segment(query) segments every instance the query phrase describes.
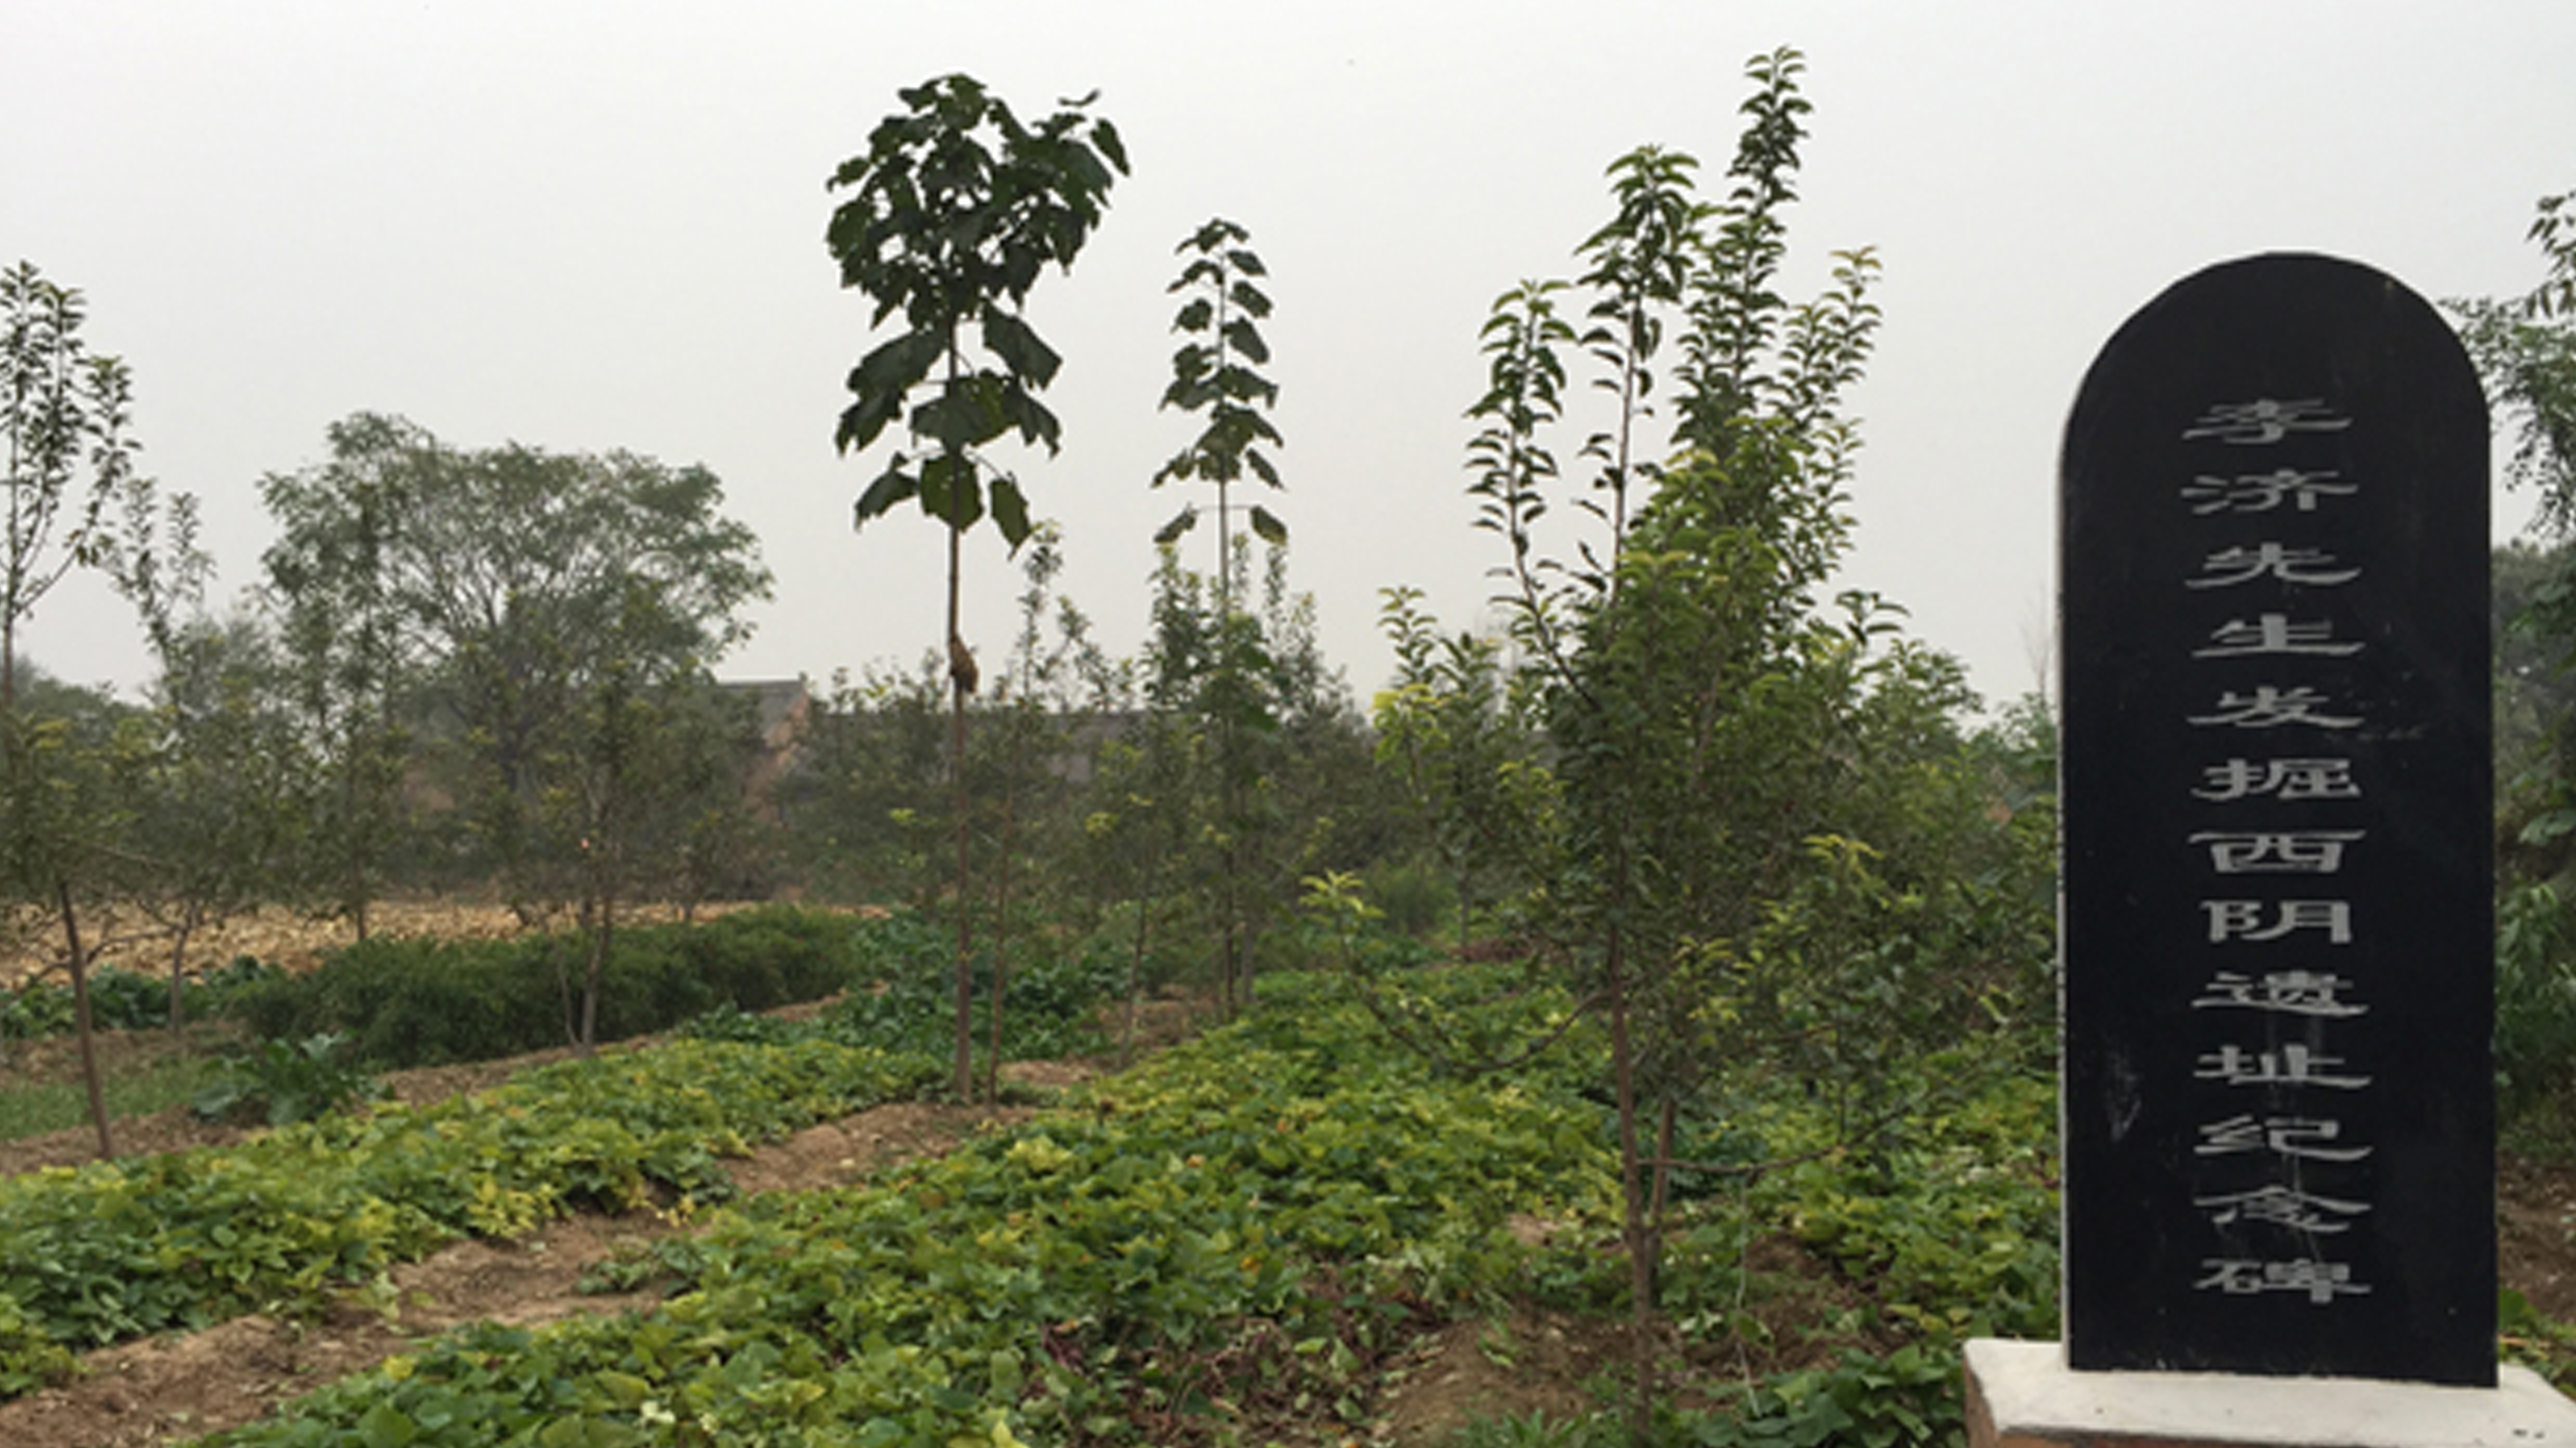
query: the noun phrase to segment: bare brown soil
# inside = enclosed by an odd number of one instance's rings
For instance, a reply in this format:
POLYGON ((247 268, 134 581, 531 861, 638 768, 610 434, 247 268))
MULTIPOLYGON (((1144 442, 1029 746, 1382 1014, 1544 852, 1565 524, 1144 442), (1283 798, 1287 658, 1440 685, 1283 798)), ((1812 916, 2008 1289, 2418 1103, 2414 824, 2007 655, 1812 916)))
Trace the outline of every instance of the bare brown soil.
POLYGON ((2576 1322, 2576 1165, 2538 1163, 2506 1156, 2500 1163, 2498 1186, 2498 1245, 2501 1282, 2518 1291, 2540 1314, 2560 1322, 2576 1322))
MULTIPOLYGON (((1505 1313, 1454 1322, 1427 1336, 1388 1371, 1371 1439, 1403 1448, 1431 1448, 1471 1421, 1509 1416, 1562 1422, 1603 1406, 1605 1396, 1632 1381, 1632 1332, 1626 1320, 1538 1310, 1521 1303, 1505 1313)), ((1755 1240, 1747 1256, 1748 1286, 1732 1333, 1720 1340, 1685 1343, 1667 1329, 1655 1342, 1659 1370, 1698 1384, 1750 1383, 1774 1374, 1831 1364, 1847 1346, 1887 1352, 1895 1340, 1821 1329, 1867 1305, 1867 1294, 1793 1240, 1775 1235, 1755 1240)), ((1547 1225, 1518 1217, 1510 1225, 1525 1242, 1546 1236, 1547 1225)), ((1615 1243, 1603 1242, 1603 1253, 1616 1253, 1615 1243)))
POLYGON ((1560 1423, 1597 1406, 1585 1385, 1626 1359, 1626 1335, 1620 1323, 1522 1308, 1500 1317, 1458 1321, 1423 1340, 1388 1372, 1374 1435, 1401 1448, 1429 1448, 1470 1420, 1541 1415, 1560 1423))
MULTIPOLYGON (((245 953, 295 972, 314 968, 326 951, 347 946, 357 939, 353 925, 343 920, 317 920, 284 907, 270 906, 193 932, 187 946, 187 968, 192 972, 218 967, 245 953)), ((369 934, 391 938, 434 936, 450 939, 507 939, 525 932, 520 916, 504 905, 446 900, 423 901, 387 900, 369 906, 369 934)), ((138 912, 109 909, 82 918, 85 948, 95 960, 147 974, 166 975, 173 941, 168 930, 138 912)), ((50 930, 21 921, 0 932, 0 988, 13 987, 28 977, 62 977, 63 941, 50 930)), ((681 910, 672 904, 621 906, 620 922, 659 923, 680 919, 681 910)), ((747 905, 715 901, 695 907, 695 918, 712 918, 747 905)))

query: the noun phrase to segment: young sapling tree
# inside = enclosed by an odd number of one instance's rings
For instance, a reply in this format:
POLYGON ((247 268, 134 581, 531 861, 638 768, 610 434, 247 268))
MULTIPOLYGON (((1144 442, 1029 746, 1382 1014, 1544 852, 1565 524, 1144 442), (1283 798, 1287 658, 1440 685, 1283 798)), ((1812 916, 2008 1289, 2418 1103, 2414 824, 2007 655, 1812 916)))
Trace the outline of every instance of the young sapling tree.
POLYGON ((872 328, 900 316, 900 331, 865 354, 846 379, 853 400, 840 416, 835 440, 843 453, 866 449, 900 419, 916 450, 898 450, 856 502, 853 521, 861 527, 910 499, 944 527, 947 547, 946 634, 952 698, 949 759, 955 796, 955 1087, 961 1097, 972 1097, 970 824, 966 763, 967 703, 979 676, 959 620, 962 536, 988 514, 1014 551, 1032 531, 1027 505, 1016 479, 992 465, 981 450, 1008 434, 1055 452, 1061 424, 1035 395, 1053 380, 1061 360, 1021 315, 1026 298, 1045 265, 1068 269, 1101 218, 1109 188, 1128 160, 1115 128, 1086 112, 1094 93, 1029 126, 974 78, 954 73, 898 93, 906 109, 879 122, 864 153, 842 162, 828 185, 852 194, 835 209, 826 235, 845 288, 857 288, 873 301, 872 328))

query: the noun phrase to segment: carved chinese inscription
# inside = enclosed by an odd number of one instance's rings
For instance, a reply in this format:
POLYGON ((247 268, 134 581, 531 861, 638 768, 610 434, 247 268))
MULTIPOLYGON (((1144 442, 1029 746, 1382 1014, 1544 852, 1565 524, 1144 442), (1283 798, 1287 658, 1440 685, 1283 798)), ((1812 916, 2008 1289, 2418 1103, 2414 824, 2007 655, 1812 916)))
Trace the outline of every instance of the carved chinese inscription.
POLYGON ((2093 365, 2069 423, 2061 478, 2067 1342, 2073 1367, 2368 1376, 2476 1386, 2494 1382, 2488 704, 2486 676, 2487 424, 2476 377, 2448 329, 2419 297, 2370 268, 2320 257, 2266 256, 2216 267, 2180 283, 2126 324, 2093 365))

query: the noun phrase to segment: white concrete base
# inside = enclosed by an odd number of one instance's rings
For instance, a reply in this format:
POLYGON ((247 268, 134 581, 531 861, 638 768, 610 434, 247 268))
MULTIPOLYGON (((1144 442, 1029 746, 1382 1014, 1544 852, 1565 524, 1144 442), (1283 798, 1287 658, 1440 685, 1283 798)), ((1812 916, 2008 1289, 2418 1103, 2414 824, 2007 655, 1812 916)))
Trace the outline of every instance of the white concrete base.
POLYGON ((2527 1369, 2503 1366, 2495 1389, 2460 1388, 2362 1379, 2277 1377, 2205 1373, 2077 1372, 2067 1368, 2060 1343, 1977 1339, 1965 1345, 1970 1448, 2128 1448, 2149 1445, 2243 1445, 2247 1448, 2576 1448, 2576 1406, 2527 1369))

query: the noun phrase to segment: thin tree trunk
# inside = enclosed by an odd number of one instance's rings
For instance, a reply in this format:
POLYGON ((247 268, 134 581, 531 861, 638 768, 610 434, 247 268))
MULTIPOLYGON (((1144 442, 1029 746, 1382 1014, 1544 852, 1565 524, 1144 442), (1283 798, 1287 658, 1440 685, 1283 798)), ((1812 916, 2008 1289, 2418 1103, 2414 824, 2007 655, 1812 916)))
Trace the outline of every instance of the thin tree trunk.
POLYGON ((1609 988, 1623 1204, 1623 1233, 1629 1256, 1632 1299, 1631 1330, 1634 1391, 1630 1411, 1631 1441, 1643 1443, 1650 1428, 1655 1387, 1655 1347, 1651 1330, 1654 1310, 1654 1271, 1649 1248, 1645 1188, 1641 1173, 1628 989, 1625 981, 1620 928, 1614 922, 1608 933, 1605 958, 1609 988))
POLYGON ((999 859, 997 865, 997 915, 994 940, 995 953, 985 1089, 987 1101, 998 1106, 998 1071, 1002 1056, 1002 1032, 1008 977, 1008 943, 1011 936, 1010 887, 1015 805, 1015 774, 1006 763, 999 859))
POLYGON ((85 956, 78 931, 75 907, 67 879, 57 876, 55 884, 67 943, 74 994, 76 1029, 84 1081, 90 1112, 97 1134, 100 1160, 109 1160, 115 1155, 95 1050, 93 1019, 85 956))
POLYGON ((1143 966, 1148 948, 1149 908, 1146 897, 1140 894, 1136 899, 1138 927, 1128 983, 1125 1023, 1119 1050, 1119 1066, 1122 1071, 1129 1065, 1141 1004, 1143 966))
POLYGON ((595 1053, 597 1009, 606 960, 612 946, 614 925, 614 901, 612 892, 603 890, 599 902, 597 920, 587 966, 582 1002, 578 1044, 580 1055, 587 1057, 595 1053))
MULTIPOLYGON (((544 938, 546 960, 558 985, 561 1027, 565 1031, 568 1045, 579 1044, 578 1009, 573 994, 570 972, 566 966, 555 935, 550 931, 544 938)), ((586 938, 590 929, 590 921, 585 908, 577 914, 576 929, 586 938)))
POLYGON ((1219 807, 1226 844, 1220 855, 1221 947, 1221 1001, 1225 1020, 1235 1019, 1240 1007, 1237 994, 1241 971, 1239 924, 1241 911, 1240 813, 1237 774, 1240 764, 1236 716, 1241 706, 1238 655, 1235 647, 1229 480, 1221 475, 1218 479, 1218 669, 1224 688, 1218 726, 1219 807))
POLYGON ((168 1012, 168 1027, 173 1036, 181 1034, 184 1021, 184 964, 187 945, 194 928, 200 923, 203 908, 192 902, 183 908, 180 921, 175 928, 171 961, 168 1012))
POLYGON ((971 1016, 970 800, 966 770, 968 681, 959 668, 961 529, 956 525, 952 510, 949 526, 947 621, 952 659, 952 713, 950 737, 955 843, 954 1082, 960 1100, 971 1102, 974 1094, 971 1016))
POLYGON ((1661 1248, 1664 1242, 1676 1127, 1677 1103, 1675 1097, 1666 1093, 1661 1101, 1657 1157, 1652 1183, 1648 1223, 1650 1246, 1647 1277, 1650 1284, 1659 1281, 1661 1248))

